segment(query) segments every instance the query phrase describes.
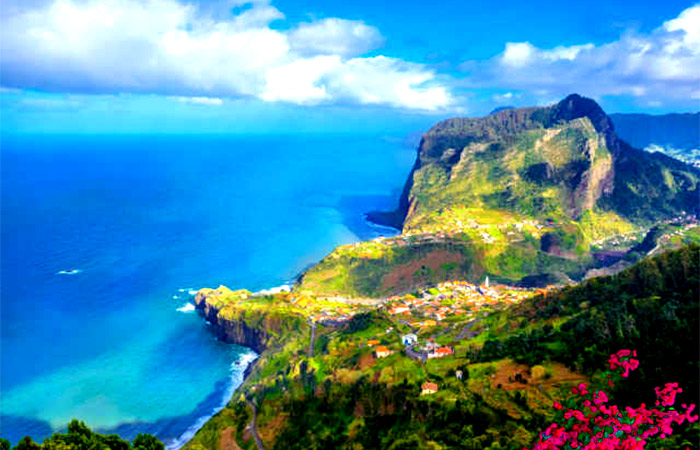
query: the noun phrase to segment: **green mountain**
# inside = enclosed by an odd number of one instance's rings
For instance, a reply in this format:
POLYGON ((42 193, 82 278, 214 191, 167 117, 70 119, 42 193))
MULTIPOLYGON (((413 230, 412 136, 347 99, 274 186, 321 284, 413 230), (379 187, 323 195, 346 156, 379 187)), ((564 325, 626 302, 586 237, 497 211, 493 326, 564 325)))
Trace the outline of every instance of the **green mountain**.
MULTIPOLYGON (((698 171, 670 158, 637 150, 618 138, 611 120, 593 100, 572 95, 555 105, 544 108, 509 109, 481 118, 454 118, 439 123, 424 135, 419 147, 417 160, 403 193, 398 210, 394 216, 406 231, 428 227, 438 218, 450 217, 447 211, 454 211, 459 218, 459 207, 496 211, 501 210, 529 217, 579 221, 586 213, 613 214, 628 222, 652 222, 698 208, 698 171)), ((452 228, 459 224, 447 223, 452 228)))
POLYGON ((480 118, 454 118, 438 123, 424 135, 419 145, 417 158, 395 211, 369 213, 368 218, 372 221, 402 229, 401 237, 340 248, 304 274, 299 283, 301 291, 375 297, 395 293, 451 278, 464 278, 474 281, 487 276, 506 282, 534 282, 549 283, 582 278, 588 270, 598 265, 594 249, 609 250, 609 242, 641 239, 646 231, 656 223, 697 211, 700 204, 700 170, 659 153, 649 153, 632 147, 617 137, 612 121, 594 101, 577 95, 572 95, 551 107, 508 109, 480 118))

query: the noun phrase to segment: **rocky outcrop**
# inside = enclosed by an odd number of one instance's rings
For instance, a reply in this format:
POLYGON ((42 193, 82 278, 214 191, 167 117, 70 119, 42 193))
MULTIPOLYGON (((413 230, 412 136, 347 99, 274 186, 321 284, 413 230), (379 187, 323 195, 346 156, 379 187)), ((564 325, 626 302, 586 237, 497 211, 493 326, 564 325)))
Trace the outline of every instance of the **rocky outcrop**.
POLYGON ((221 292, 228 289, 222 286, 216 290, 208 289, 203 289, 199 291, 195 298, 195 302, 196 308, 211 325, 216 336, 223 341, 247 347, 253 349, 256 353, 261 353, 267 348, 271 335, 267 330, 262 327, 256 326, 250 326, 243 317, 237 318, 230 318, 220 312, 224 305, 219 305, 209 299, 219 296, 221 292))
POLYGON ((306 322, 305 317, 290 310, 285 302, 275 303, 270 297, 260 296, 254 296, 251 292, 244 290, 233 291, 223 286, 216 289, 201 289, 195 297, 196 308, 211 325, 214 333, 221 340, 250 348, 260 353, 278 344, 283 344, 285 340, 294 334, 304 329, 306 322))
MULTIPOLYGON (((473 173, 458 171, 469 160, 479 159, 481 164, 491 158, 496 166, 515 159, 514 147, 518 152, 524 137, 536 130, 555 131, 568 131, 587 123, 592 129, 586 144, 581 146, 572 140, 570 144, 558 143, 562 154, 569 153, 572 165, 557 172, 549 165, 537 165, 521 175, 539 184, 556 178, 568 190, 561 200, 570 218, 577 220, 587 211, 597 208, 614 212, 633 222, 651 222, 671 217, 683 211, 696 211, 700 202, 698 184, 700 177, 698 170, 685 164, 635 149, 618 138, 612 120, 594 100, 573 94, 554 105, 547 107, 508 109, 480 118, 451 118, 438 123, 423 135, 417 153, 416 161, 403 189, 397 210, 387 212, 372 212, 368 214, 368 220, 407 231, 418 210, 432 209, 424 203, 426 195, 420 196, 423 190, 433 198, 438 190, 447 191, 452 184, 456 194, 464 193, 460 179, 473 173), (425 184, 421 185, 419 175, 431 169, 440 169, 449 182, 434 192, 427 192, 425 184)), ((508 209, 513 202, 505 189, 499 196, 507 199, 498 207, 508 209)), ((439 208, 448 206, 442 201, 439 208)), ((431 183, 435 184, 435 171, 431 183)))

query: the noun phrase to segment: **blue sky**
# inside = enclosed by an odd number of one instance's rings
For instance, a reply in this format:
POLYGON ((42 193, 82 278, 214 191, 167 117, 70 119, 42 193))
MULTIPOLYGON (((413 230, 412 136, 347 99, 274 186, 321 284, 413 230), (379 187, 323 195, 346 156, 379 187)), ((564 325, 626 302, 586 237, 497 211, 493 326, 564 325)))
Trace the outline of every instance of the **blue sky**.
POLYGON ((0 6, 0 127, 9 132, 341 132, 399 132, 423 129, 441 118, 457 115, 484 115, 497 106, 547 105, 574 91, 597 99, 608 112, 642 112, 659 113, 700 110, 700 4, 686 1, 595 1, 581 2, 518 1, 478 2, 449 0, 422 1, 258 0, 3 0, 0 6))

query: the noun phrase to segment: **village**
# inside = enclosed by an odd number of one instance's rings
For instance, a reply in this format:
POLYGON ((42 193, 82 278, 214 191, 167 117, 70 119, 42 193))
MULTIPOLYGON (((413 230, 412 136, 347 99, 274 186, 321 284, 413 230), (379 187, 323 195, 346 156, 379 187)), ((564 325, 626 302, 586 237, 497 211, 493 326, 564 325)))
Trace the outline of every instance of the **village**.
MULTIPOLYGON (((375 306, 415 329, 424 329, 434 327, 440 322, 450 317, 460 317, 469 318, 485 306, 496 307, 517 303, 534 295, 543 294, 555 287, 537 288, 524 288, 502 285, 491 286, 487 276, 483 283, 479 285, 465 281, 449 281, 440 283, 432 287, 424 288, 416 292, 398 296, 393 296, 376 301, 375 306)), ((327 308, 322 308, 310 316, 310 320, 325 326, 339 326, 348 321, 359 312, 366 309, 366 302, 342 298, 334 298, 327 308)), ((309 301, 299 294, 287 297, 290 303, 297 306, 309 301)))
MULTIPOLYGON (((497 284, 493 286, 487 276, 480 285, 464 281, 448 281, 408 294, 381 299, 374 307, 385 312, 394 324, 372 336, 362 339, 357 345, 366 348, 377 361, 400 353, 405 357, 424 364, 430 360, 455 357, 455 349, 452 343, 439 337, 449 330, 463 330, 456 337, 457 341, 470 338, 478 334, 469 331, 473 325, 494 310, 519 302, 534 295, 547 293, 553 286, 538 289, 513 287, 497 284)), ((348 299, 336 299, 335 303, 314 312, 308 320, 327 327, 338 327, 346 323, 359 313, 368 311, 368 305, 361 302, 355 303, 348 299)), ((439 391, 438 383, 428 380, 422 386, 421 395, 430 395, 439 391)), ((288 301, 298 306, 310 300, 297 295, 290 295, 288 301)), ((453 375, 459 380, 463 376, 460 370, 453 375)))
POLYGON ((483 284, 478 285, 465 281, 451 281, 440 283, 433 287, 422 289, 418 297, 410 294, 388 298, 384 306, 389 314, 407 321, 412 321, 411 326, 418 328, 428 328, 436 326, 439 322, 451 316, 464 316, 468 318, 485 306, 493 307, 517 303, 526 298, 545 293, 554 286, 535 289, 500 285, 491 286, 487 276, 483 284))

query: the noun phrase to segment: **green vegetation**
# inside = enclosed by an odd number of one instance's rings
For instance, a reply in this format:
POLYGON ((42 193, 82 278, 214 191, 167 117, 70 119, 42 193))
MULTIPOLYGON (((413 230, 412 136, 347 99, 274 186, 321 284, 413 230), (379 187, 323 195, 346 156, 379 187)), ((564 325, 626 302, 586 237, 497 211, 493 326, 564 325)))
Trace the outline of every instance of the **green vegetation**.
POLYGON ((481 118, 456 118, 440 122, 424 135, 419 148, 417 164, 411 174, 396 212, 372 217, 403 217, 401 238, 341 247, 304 274, 298 287, 302 292, 352 296, 377 297, 404 292, 453 277, 475 281, 487 275, 496 280, 512 283, 521 281, 581 279, 588 270, 597 267, 592 250, 608 250, 608 243, 644 231, 660 221, 698 210, 700 203, 700 172, 693 167, 659 154, 653 154, 634 149, 615 136, 610 120, 594 101, 573 95, 553 107, 510 109, 481 118))
POLYGON ((412 239, 409 238, 402 242, 390 242, 379 244, 373 241, 338 248, 333 253, 305 272, 297 289, 301 293, 309 294, 338 295, 361 297, 372 297, 410 291, 419 285, 432 284, 450 279, 480 276, 479 268, 473 265, 473 250, 462 240, 445 241, 412 239))
MULTIPOLYGON (((599 381, 608 355, 622 348, 636 349, 645 363, 631 375, 630 382, 615 386, 610 394, 617 403, 636 404, 653 400, 653 387, 673 380, 685 388, 680 402, 693 402, 699 395, 698 376, 700 273, 700 247, 693 245, 643 261, 615 276, 589 280, 579 285, 539 295, 503 308, 484 308, 473 318, 453 317, 418 333, 421 345, 434 336, 441 344, 454 346, 455 354, 425 362, 407 357, 400 339, 411 328, 380 308, 357 314, 342 326, 326 327, 318 325, 314 354, 308 354, 309 334, 304 330, 288 335, 281 350, 266 350, 237 397, 199 432, 187 448, 197 449, 235 448, 254 449, 255 444, 246 428, 252 418, 252 404, 257 405, 257 430, 267 449, 326 448, 349 449, 522 448, 536 441, 536 431, 544 428, 552 421, 552 400, 566 398, 571 387, 582 381, 599 381), (438 392, 421 396, 422 385, 427 381, 438 384, 438 392), (382 358, 377 356, 379 345, 395 352, 382 358), (474 336, 461 332, 468 326, 474 336)), ((665 442, 667 448, 685 447, 696 448, 697 423, 665 442)))
MULTIPOLYGON (((42 444, 35 443, 30 437, 23 437, 11 450, 93 450, 98 449, 121 450, 165 450, 165 445, 155 437, 148 434, 139 434, 130 442, 122 439, 116 434, 105 435, 93 432, 84 422, 73 419, 68 425, 66 433, 55 433, 44 440, 42 444)), ((0 449, 5 450, 10 450, 11 444, 5 439, 0 438, 0 449)))

